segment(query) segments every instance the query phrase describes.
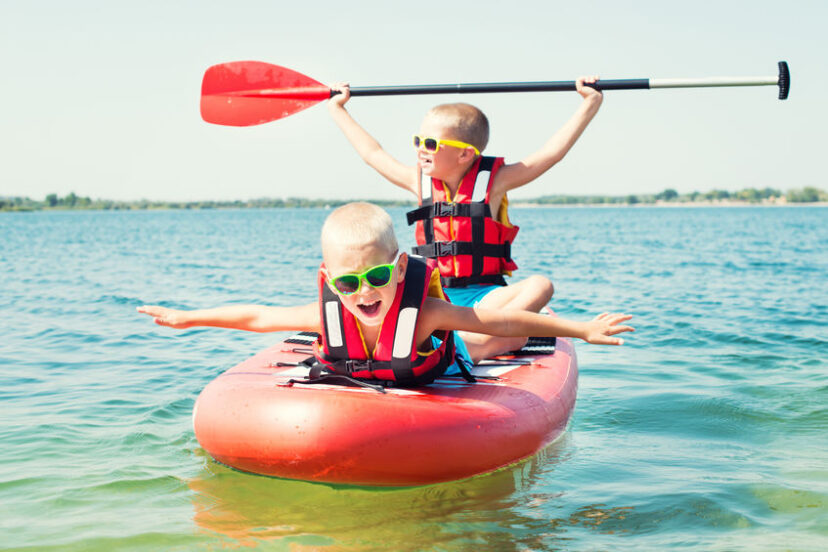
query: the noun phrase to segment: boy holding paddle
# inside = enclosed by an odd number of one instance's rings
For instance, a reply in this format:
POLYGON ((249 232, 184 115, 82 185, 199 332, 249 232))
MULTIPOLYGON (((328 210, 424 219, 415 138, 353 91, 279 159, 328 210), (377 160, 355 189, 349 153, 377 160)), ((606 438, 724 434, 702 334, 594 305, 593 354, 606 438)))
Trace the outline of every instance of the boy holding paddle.
MULTIPOLYGON (((447 371, 453 373, 452 363, 465 364, 470 360, 460 340, 455 340, 452 331, 459 330, 510 337, 523 336, 576 337, 595 344, 621 345, 624 341, 614 335, 635 330, 623 324, 631 315, 603 313, 590 322, 579 322, 517 310, 498 310, 456 306, 443 298, 434 263, 399 252, 391 218, 384 210, 370 203, 351 203, 334 210, 325 222, 322 231, 322 251, 324 262, 319 271, 320 300, 306 305, 289 307, 242 305, 202 310, 179 310, 150 305, 138 307, 138 312, 152 316, 158 325, 182 329, 197 326, 212 326, 262 332, 297 330, 321 333, 316 354, 321 363, 331 362, 334 373, 339 365, 332 361, 332 347, 346 348, 352 355, 342 359, 351 363, 346 373, 351 376, 355 361, 378 366, 393 352, 396 360, 410 358, 412 364, 422 363, 435 353, 444 357, 445 363, 433 365, 432 379, 447 371), (411 283, 419 286, 411 298, 411 283), (399 335, 409 336, 408 342, 399 335)), ((471 361, 477 362, 483 358, 471 352, 471 361)), ((355 375, 360 378, 393 379, 355 375)))
MULTIPOLYGON (((485 116, 477 107, 461 103, 439 105, 428 112, 414 141, 417 152, 417 165, 407 165, 394 158, 350 116, 344 106, 350 98, 349 85, 342 82, 331 89, 340 92, 328 101, 331 116, 363 160, 393 184, 411 192, 417 197, 420 208, 408 214, 409 224, 417 223, 415 253, 437 259, 446 293, 454 304, 495 309, 538 311, 550 300, 554 290, 551 281, 541 276, 533 276, 506 287, 503 277, 518 267, 511 259, 511 244, 519 229, 509 221, 507 192, 533 181, 562 159, 581 135, 600 107, 603 97, 601 92, 585 85, 596 81, 598 77, 581 77, 576 80, 576 90, 584 98, 575 114, 536 152, 517 163, 507 164, 501 158, 485 157, 481 155, 488 142, 489 126, 485 116)), ((474 355, 483 358, 499 353, 520 348, 526 341, 525 337, 501 337, 465 332, 461 335, 474 355)))

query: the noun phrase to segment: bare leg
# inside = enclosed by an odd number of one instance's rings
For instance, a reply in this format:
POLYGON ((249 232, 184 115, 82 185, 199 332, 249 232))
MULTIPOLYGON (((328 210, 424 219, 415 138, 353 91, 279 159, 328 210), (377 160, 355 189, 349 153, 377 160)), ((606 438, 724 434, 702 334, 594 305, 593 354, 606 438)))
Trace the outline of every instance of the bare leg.
MULTIPOLYGON (((477 304, 483 308, 505 310, 524 310, 537 312, 548 303, 555 291, 552 282, 543 276, 532 276, 515 284, 501 287, 490 292, 477 304)), ((467 332, 458 332, 466 345, 472 359, 475 363, 487 357, 521 348, 527 341, 528 337, 499 337, 467 332)))

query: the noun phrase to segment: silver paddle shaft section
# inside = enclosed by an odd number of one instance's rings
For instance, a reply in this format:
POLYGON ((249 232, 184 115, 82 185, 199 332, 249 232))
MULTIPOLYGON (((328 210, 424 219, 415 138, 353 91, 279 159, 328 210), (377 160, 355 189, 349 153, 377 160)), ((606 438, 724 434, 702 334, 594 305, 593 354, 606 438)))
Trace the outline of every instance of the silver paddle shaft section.
POLYGON ((654 79, 649 79, 649 88, 686 88, 709 87, 730 87, 775 85, 779 86, 779 100, 787 99, 790 87, 790 74, 787 62, 781 60, 778 64, 778 75, 763 77, 728 77, 694 78, 654 79))
POLYGON ((773 85, 777 85, 780 79, 776 76, 771 77, 725 77, 703 78, 685 78, 663 79, 649 79, 650 89, 663 88, 686 88, 709 87, 754 86, 773 85))

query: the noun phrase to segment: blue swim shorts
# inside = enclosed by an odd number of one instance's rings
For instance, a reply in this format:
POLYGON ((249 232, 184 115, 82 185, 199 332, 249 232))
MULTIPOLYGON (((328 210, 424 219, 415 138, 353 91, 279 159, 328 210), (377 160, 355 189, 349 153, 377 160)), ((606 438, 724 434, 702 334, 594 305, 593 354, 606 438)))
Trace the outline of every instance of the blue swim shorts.
POLYGON ((467 307, 474 307, 490 292, 495 289, 503 287, 503 286, 487 284, 477 284, 463 287, 449 288, 444 288, 444 292, 451 302, 456 305, 467 307))

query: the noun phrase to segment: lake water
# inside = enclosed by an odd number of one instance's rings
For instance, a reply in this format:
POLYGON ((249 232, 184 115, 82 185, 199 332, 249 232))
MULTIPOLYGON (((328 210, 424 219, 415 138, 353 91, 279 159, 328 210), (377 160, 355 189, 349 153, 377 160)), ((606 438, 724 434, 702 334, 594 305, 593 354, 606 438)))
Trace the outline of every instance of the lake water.
MULTIPOLYGON (((620 349, 576 343, 581 370, 577 407, 566 435, 533 459, 493 474, 458 482, 403 490, 339 487, 246 475, 216 464, 199 447, 191 429, 191 409, 200 390, 220 372, 284 337, 217 329, 173 330, 156 326, 134 308, 147 302, 189 308, 238 303, 296 304, 315 300, 314 275, 320 259, 317 241, 326 210, 264 210, 0 213, 0 548, 7 550, 331 550, 692 550, 824 550, 828 541, 828 277, 828 210, 821 208, 641 208, 513 208, 512 219, 523 228, 513 250, 522 276, 548 274, 557 286, 551 306, 562 316, 583 320, 608 309, 632 313, 637 330, 620 349)), ((392 209, 402 244, 410 245, 412 232, 402 224, 404 209, 392 209)))

